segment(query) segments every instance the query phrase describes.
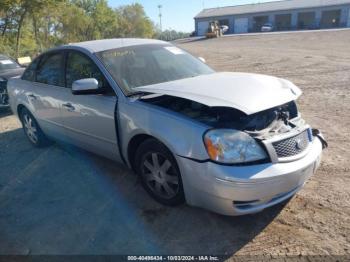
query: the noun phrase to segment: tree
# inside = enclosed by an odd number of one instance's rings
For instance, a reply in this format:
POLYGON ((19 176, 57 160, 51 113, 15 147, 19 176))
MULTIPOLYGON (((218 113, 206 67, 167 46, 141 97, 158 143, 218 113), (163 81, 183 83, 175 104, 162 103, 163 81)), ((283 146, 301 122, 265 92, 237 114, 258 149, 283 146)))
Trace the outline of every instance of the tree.
POLYGON ((95 9, 97 5, 100 1, 101 0, 71 0, 70 3, 84 10, 86 14, 91 15, 95 9))
POLYGON ((13 19, 12 23, 15 24, 16 30, 16 41, 15 48, 17 57, 18 56, 20 40, 22 25, 27 13, 28 13, 29 8, 30 4, 28 0, 16 0, 10 1, 4 0, 4 3, 0 5, 1 7, 5 9, 5 17, 6 15, 4 22, 3 35, 5 34, 8 28, 10 20, 9 14, 13 15, 12 16, 11 19, 13 19))
POLYGON ((94 39, 99 39, 110 38, 114 37, 118 35, 119 26, 118 25, 118 16, 114 13, 113 9, 108 6, 107 1, 103 0, 97 2, 95 8, 91 13, 91 17, 93 21, 98 21, 98 23, 94 23, 93 32, 94 39))
POLYGON ((127 37, 151 38, 155 36, 155 27, 152 22, 146 15, 142 5, 136 4, 122 6, 116 9, 112 9, 108 4, 107 0, 0 0, 0 53, 4 53, 16 57, 24 55, 34 55, 48 48, 58 45, 89 40, 110 38, 127 37))
POLYGON ((51 46, 56 40, 52 40, 53 36, 57 36, 57 29, 60 22, 59 19, 60 16, 65 7, 66 1, 62 0, 56 0, 54 1, 46 1, 45 4, 40 7, 40 9, 33 9, 28 20, 32 20, 32 32, 36 41, 37 46, 37 51, 41 52, 46 48, 51 46))
POLYGON ((137 37, 152 38, 155 32, 153 23, 146 15, 143 6, 137 3, 129 5, 123 6, 119 8, 115 11, 120 20, 119 21, 120 37, 137 37))
POLYGON ((12 1, 8 0, 1 0, 0 3, 0 17, 3 18, 3 22, 1 25, 1 36, 4 36, 6 32, 11 21, 12 13, 13 10, 11 9, 12 5, 12 1))
MULTIPOLYGON (((0 5, 1 13, 5 16, 0 18, 3 20, 2 37, 5 37, 5 33, 9 33, 9 42, 12 42, 15 34, 15 42, 14 47, 15 51, 14 53, 17 58, 20 54, 20 50, 22 31, 26 19, 30 16, 34 21, 33 25, 37 26, 37 20, 38 14, 59 2, 62 2, 63 0, 5 0, 1 0, 0 5)), ((26 30, 30 31, 32 28, 27 25, 26 30)), ((35 28, 34 32, 35 34, 39 31, 35 28)), ((26 32, 27 36, 29 32, 26 32)))
POLYGON ((59 43, 67 43, 84 41, 92 39, 93 37, 91 30, 93 22, 89 16, 87 16, 85 10, 73 4, 67 3, 62 14, 60 18, 60 25, 57 29, 61 35, 59 43))
POLYGON ((173 40, 186 38, 190 36, 190 33, 180 32, 173 30, 168 29, 160 33, 160 30, 157 31, 155 35, 155 38, 167 41, 173 41, 173 40))

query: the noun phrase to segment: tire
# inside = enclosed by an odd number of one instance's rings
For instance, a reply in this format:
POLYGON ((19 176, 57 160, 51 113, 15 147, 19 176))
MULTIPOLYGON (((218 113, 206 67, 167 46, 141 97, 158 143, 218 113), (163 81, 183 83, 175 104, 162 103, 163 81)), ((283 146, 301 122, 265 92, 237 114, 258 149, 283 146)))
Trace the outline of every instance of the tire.
POLYGON ((137 150, 135 158, 135 169, 141 180, 142 185, 147 192, 159 203, 170 206, 174 206, 182 204, 185 200, 181 175, 176 161, 174 157, 167 147, 155 139, 148 139, 141 144, 137 150))
POLYGON ((43 147, 47 146, 51 144, 51 141, 47 138, 43 132, 32 114, 25 108, 23 108, 20 112, 20 118, 24 132, 28 139, 31 143, 33 145, 36 147, 43 147))

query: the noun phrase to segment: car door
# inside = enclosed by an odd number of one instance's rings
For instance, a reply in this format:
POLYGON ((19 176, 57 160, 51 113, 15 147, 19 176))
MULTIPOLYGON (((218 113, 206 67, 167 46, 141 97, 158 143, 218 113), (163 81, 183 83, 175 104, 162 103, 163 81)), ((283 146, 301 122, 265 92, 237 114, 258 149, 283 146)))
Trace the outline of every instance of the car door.
POLYGON ((63 140, 65 135, 60 110, 65 91, 64 84, 64 76, 63 72, 64 66, 64 59, 63 52, 53 52, 43 55, 38 61, 33 78, 35 80, 30 83, 31 87, 30 91, 26 93, 31 106, 31 110, 44 133, 52 137, 63 140))
POLYGON ((66 55, 66 68, 65 72, 66 80, 66 100, 62 105, 62 115, 63 123, 67 137, 71 143, 90 151, 118 161, 120 161, 116 132, 115 111, 117 103, 117 96, 96 64, 86 55, 78 51, 68 51, 66 55), (93 77, 99 82, 99 88, 106 90, 105 94, 94 94, 74 95, 71 91, 72 85, 74 81, 93 77))

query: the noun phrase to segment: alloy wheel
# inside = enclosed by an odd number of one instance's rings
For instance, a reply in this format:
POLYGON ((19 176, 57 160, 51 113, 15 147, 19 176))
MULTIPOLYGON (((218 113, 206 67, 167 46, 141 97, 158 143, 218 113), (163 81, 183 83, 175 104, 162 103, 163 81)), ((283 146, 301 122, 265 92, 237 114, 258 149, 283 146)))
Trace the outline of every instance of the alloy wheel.
POLYGON ((144 158, 142 166, 142 175, 147 186, 158 196, 164 199, 170 199, 177 195, 179 188, 179 177, 176 170, 168 159, 164 156, 159 153, 152 152, 147 154, 144 158))
POLYGON ((35 144, 38 142, 38 132, 37 127, 33 119, 28 114, 24 114, 23 119, 23 123, 25 131, 29 139, 35 144))

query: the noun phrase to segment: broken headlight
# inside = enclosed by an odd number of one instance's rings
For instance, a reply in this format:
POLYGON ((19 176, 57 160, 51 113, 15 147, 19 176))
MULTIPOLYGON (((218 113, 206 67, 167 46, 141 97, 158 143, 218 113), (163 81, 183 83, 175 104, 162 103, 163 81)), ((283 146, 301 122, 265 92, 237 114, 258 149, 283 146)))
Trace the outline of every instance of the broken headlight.
POLYGON ((215 129, 209 131, 205 133, 204 138, 204 143, 210 159, 216 162, 227 164, 236 164, 252 162, 263 160, 267 159, 267 155, 263 148, 249 135, 243 132, 235 130, 225 129, 215 129))

